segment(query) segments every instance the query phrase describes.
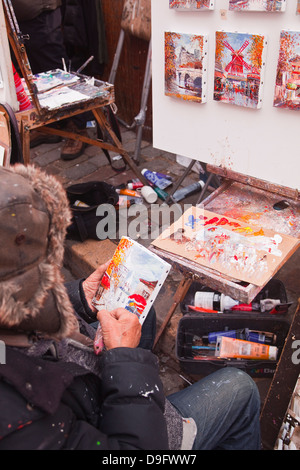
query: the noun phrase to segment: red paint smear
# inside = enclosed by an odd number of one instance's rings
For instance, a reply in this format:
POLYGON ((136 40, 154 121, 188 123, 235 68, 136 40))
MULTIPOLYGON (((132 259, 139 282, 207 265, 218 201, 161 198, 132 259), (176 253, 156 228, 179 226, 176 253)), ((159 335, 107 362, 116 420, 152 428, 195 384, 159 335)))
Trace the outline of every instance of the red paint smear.
POLYGON ((225 225, 229 223, 228 219, 227 219, 223 217, 224 218, 222 218, 218 221, 217 225, 225 225))
POLYGON ((227 218, 223 217, 220 219, 217 217, 213 217, 213 218, 205 222, 204 226, 213 224, 216 225, 227 225, 236 227, 240 227, 240 224, 236 222, 230 222, 227 218))

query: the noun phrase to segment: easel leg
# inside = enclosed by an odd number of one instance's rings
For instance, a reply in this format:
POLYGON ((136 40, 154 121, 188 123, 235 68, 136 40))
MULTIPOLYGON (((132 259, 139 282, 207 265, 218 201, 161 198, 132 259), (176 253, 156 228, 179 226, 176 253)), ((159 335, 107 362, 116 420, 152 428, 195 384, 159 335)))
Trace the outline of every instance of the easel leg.
POLYGON ((152 76, 152 40, 150 39, 148 50, 147 60, 145 73, 143 85, 143 89, 141 103, 141 108, 139 114, 135 117, 136 125, 138 126, 137 137, 136 145, 133 159, 138 165, 139 161, 143 130, 146 117, 147 103, 149 94, 152 76))
POLYGON ((21 136, 22 148, 24 164, 27 165, 30 163, 30 131, 27 127, 22 120, 21 124, 20 135, 21 136))
POLYGON ((173 315, 179 303, 182 301, 186 294, 192 282, 192 278, 188 277, 189 278, 183 278, 179 285, 173 298, 173 303, 160 328, 157 334, 154 342, 153 349, 155 348, 158 342, 166 327, 173 315))
POLYGON ((188 166, 181 177, 176 182, 172 190, 169 194, 169 196, 166 200, 166 201, 164 202, 168 204, 171 199, 172 201, 172 197, 181 184, 182 182, 189 173, 196 162, 196 160, 192 159, 188 166))
POLYGON ((293 354, 296 350, 292 348, 295 339, 299 338, 300 332, 300 300, 299 298, 297 308, 292 321, 281 355, 266 398, 263 406, 260 419, 261 429, 261 439, 264 450, 273 450, 291 398, 299 376, 299 364, 297 360, 293 360, 293 354))

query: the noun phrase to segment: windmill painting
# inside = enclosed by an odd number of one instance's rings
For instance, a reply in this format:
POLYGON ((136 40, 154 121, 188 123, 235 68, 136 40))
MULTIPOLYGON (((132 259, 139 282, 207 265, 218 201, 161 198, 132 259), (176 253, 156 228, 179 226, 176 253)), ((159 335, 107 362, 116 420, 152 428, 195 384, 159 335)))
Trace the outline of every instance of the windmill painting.
POLYGON ((300 110, 300 31, 292 31, 282 30, 280 36, 280 47, 276 78, 274 102, 274 106, 287 108, 295 110, 300 110))
POLYGON ((206 36, 190 34, 184 34, 172 32, 165 32, 165 95, 176 98, 202 103, 206 102, 207 73, 207 43, 208 41, 206 36))
POLYGON ((240 106, 257 109, 261 107, 262 101, 262 77, 264 69, 264 61, 266 46, 266 42, 264 36, 244 33, 235 33, 220 31, 216 31, 216 38, 215 74, 214 81, 214 100, 221 101, 240 106))
POLYGON ((212 9, 214 8, 214 0, 169 0, 169 9, 188 10, 186 11, 191 10, 198 11, 212 9))
POLYGON ((285 10, 286 0, 229 0, 229 10, 240 11, 255 11, 276 12, 281 12, 285 10))

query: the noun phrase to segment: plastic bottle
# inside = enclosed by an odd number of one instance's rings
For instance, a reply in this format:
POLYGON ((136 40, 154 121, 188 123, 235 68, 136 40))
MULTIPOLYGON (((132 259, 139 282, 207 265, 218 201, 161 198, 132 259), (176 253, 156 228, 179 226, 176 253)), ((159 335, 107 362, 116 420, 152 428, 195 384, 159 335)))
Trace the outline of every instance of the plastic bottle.
POLYGON ((169 186, 172 185, 172 181, 168 179, 163 177, 155 172, 153 172, 147 169, 143 169, 141 172, 144 177, 151 183, 163 190, 169 186))
POLYGON ((179 190, 176 190, 172 197, 175 202, 179 202, 180 201, 186 197, 191 195, 199 191, 203 188, 205 183, 201 180, 199 180, 199 181, 179 190))

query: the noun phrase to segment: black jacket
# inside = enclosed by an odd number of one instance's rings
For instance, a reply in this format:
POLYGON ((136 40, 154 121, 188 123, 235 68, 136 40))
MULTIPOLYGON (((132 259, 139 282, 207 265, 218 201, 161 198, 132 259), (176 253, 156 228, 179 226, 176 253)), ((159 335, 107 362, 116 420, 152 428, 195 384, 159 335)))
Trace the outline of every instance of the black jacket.
MULTIPOLYGON (((168 449, 168 441, 166 423, 163 415, 165 404, 163 389, 158 373, 157 358, 149 351, 144 349, 118 348, 105 352, 99 360, 101 367, 101 378, 95 375, 79 365, 55 360, 51 354, 42 358, 30 357, 24 354, 21 349, 6 347, 6 364, 0 366, 0 450, 35 449, 129 450, 134 449, 168 449)), ((78 284, 72 284, 71 299, 85 317, 92 319, 89 311, 80 301, 80 289, 78 284)))

